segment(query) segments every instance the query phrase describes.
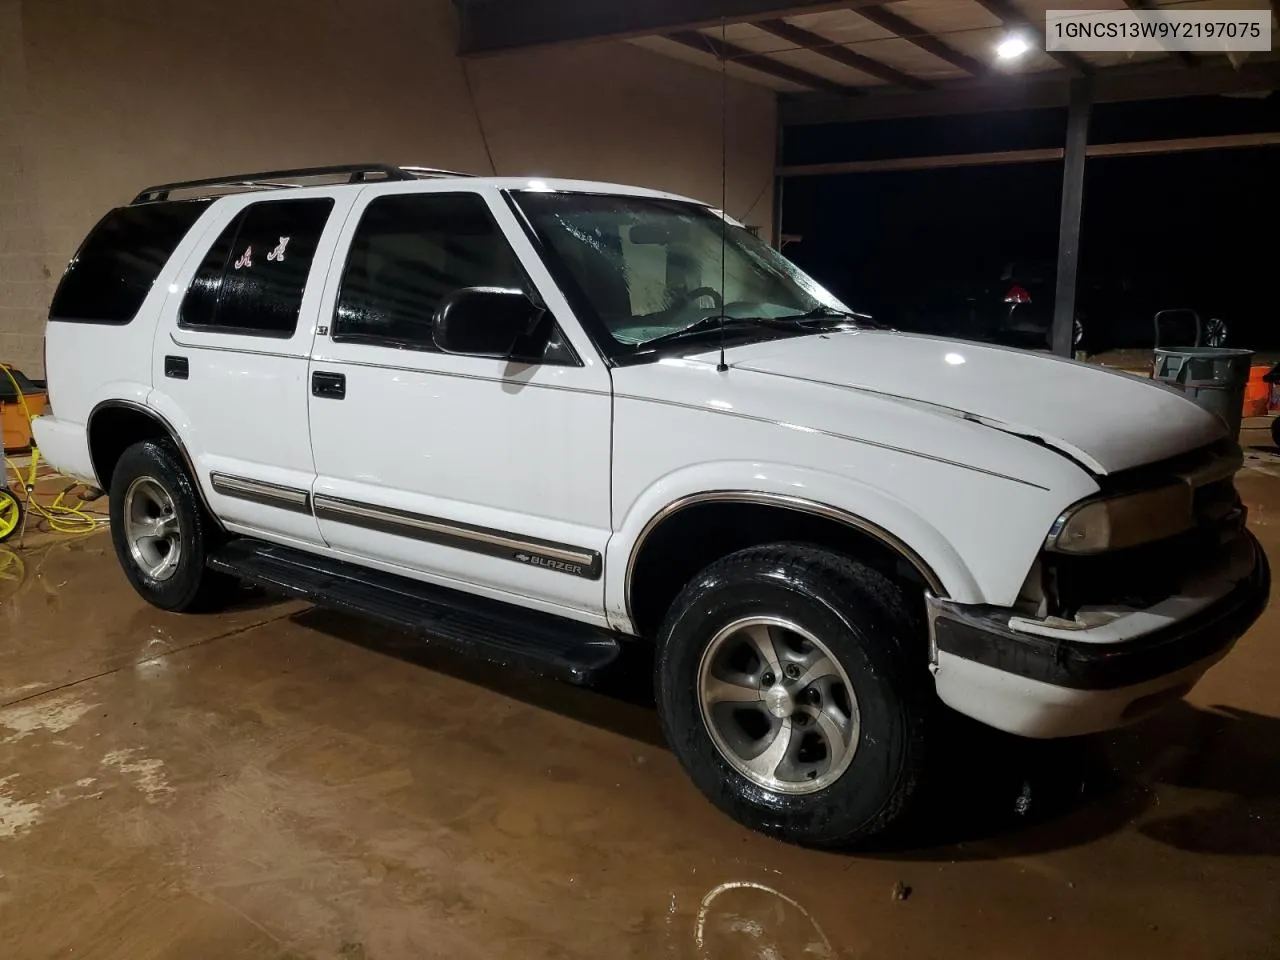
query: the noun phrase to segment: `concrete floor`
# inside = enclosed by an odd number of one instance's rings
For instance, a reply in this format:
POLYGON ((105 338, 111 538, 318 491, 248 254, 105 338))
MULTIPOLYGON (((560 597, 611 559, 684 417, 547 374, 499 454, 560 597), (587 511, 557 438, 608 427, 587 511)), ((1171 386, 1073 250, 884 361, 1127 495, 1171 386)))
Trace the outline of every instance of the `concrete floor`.
MULTIPOLYGON (((83 539, 44 539, 20 556, 0 551, 0 955, 17 960, 46 957, 390 960, 394 958, 688 958, 692 960, 875 958, 1177 957, 1252 960, 1280 955, 1280 615, 1274 607, 1182 705, 1135 729, 1071 744, 1025 744, 957 721, 943 741, 926 820, 894 848, 851 856, 789 848, 741 829, 700 799, 663 746, 641 683, 602 694, 491 670, 354 621, 250 595, 232 612, 203 618, 166 615, 143 605, 126 586, 104 534, 83 539)), ((1280 468, 1266 456, 1252 459, 1240 479, 1255 530, 1280 558, 1280 468)))

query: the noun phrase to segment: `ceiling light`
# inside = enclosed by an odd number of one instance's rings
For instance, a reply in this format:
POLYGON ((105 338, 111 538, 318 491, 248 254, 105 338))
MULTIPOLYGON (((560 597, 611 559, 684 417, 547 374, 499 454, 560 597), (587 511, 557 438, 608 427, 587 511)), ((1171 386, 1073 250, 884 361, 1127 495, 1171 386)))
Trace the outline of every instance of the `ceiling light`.
POLYGON ((999 58, 1007 60, 1018 58, 1027 52, 1030 48, 1030 44, 1021 36, 1012 34, 1005 37, 996 47, 996 52, 999 58))

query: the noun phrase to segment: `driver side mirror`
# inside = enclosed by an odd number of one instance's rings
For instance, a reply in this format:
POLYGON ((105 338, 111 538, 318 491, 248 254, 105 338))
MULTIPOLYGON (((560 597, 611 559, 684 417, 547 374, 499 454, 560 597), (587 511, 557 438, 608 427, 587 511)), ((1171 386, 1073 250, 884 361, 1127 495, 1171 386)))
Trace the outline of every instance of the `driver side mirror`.
POLYGON ((540 360, 551 326, 540 323, 546 315, 545 310, 536 304, 521 290, 497 287, 468 287, 455 290, 440 303, 433 318, 432 335, 435 346, 444 353, 532 361, 540 360))

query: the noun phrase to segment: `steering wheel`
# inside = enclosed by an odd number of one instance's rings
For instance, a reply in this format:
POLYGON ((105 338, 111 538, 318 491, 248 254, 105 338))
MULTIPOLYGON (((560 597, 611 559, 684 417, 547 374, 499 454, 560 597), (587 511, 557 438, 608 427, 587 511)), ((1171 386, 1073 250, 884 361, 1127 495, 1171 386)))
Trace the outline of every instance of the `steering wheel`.
POLYGON ((676 314, 698 298, 705 296, 711 297, 715 302, 716 309, 722 310, 724 305, 722 296, 716 289, 709 286, 701 286, 685 293, 668 307, 665 312, 669 314, 676 314))

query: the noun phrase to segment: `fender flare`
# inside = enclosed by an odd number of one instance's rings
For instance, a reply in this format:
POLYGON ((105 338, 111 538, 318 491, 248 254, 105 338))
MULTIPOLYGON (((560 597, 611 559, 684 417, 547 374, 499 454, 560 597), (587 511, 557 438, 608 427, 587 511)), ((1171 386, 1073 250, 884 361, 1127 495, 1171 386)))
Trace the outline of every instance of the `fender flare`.
MULTIPOLYGON (((117 399, 109 399, 97 403, 91 410, 86 421, 86 435, 90 440, 90 455, 92 459, 92 433, 94 420, 98 413, 107 409, 123 409, 145 416, 161 427, 173 444, 188 471, 206 514, 219 529, 223 529, 220 521, 212 509, 196 469, 194 461, 181 437, 170 421, 161 413, 149 405, 135 400, 117 399)), ((109 490, 109 478, 106 486, 103 485, 103 478, 97 476, 97 467, 95 463, 94 468, 99 489, 109 490)))
POLYGON ((757 463, 751 465, 757 483, 750 487, 731 482, 698 483, 706 467, 714 467, 715 480, 724 481, 726 464, 706 465, 692 472, 685 470, 663 478, 636 497, 610 544, 612 564, 625 570, 619 586, 607 591, 606 608, 615 620, 633 624, 631 605, 634 568, 648 538, 667 520, 687 508, 707 502, 751 503, 782 508, 834 521, 873 538, 909 563, 918 573, 932 595, 967 602, 982 599, 977 580, 954 548, 938 531, 892 495, 846 477, 824 475, 807 477, 826 483, 790 483, 779 477, 768 483, 757 482, 769 466, 757 463), (834 484, 853 495, 832 497, 834 484), (627 537, 628 529, 638 529, 634 537, 627 537), (803 486, 804 493, 796 493, 796 486, 803 486))
POLYGON ((687 495, 669 504, 650 519, 635 542, 628 560, 626 575, 628 592, 634 564, 648 536, 665 520, 684 509, 699 503, 710 502, 751 503, 781 507, 835 521, 868 534, 899 554, 913 566, 936 597, 945 599, 948 595, 941 581, 933 570, 913 548, 888 530, 853 513, 811 500, 795 496, 746 490, 719 490, 687 495))

